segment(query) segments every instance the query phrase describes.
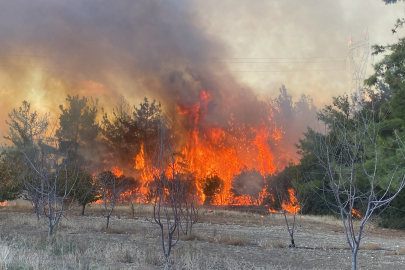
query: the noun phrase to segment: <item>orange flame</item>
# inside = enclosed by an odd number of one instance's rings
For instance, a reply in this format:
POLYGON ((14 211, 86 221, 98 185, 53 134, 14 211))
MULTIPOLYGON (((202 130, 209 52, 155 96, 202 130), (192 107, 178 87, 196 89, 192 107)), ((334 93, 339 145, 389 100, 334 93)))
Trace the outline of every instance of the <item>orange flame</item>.
MULTIPOLYGON (((182 139, 176 160, 173 168, 182 172, 191 172, 197 180, 197 187, 201 202, 204 202, 205 198, 203 191, 204 182, 207 177, 217 175, 223 182, 221 189, 212 199, 211 203, 218 205, 234 204, 243 205, 261 205, 270 195, 264 187, 257 198, 246 194, 235 197, 231 191, 232 185, 232 179, 244 169, 260 171, 263 176, 274 173, 276 168, 269 140, 275 141, 281 139, 283 131, 271 124, 271 117, 266 117, 260 124, 250 124, 240 123, 234 114, 230 114, 227 125, 214 123, 210 125, 203 122, 209 111, 209 105, 213 98, 210 92, 201 90, 198 102, 187 106, 181 104, 177 105, 178 113, 184 117, 184 121, 188 121, 188 132, 182 139), (178 164, 187 164, 182 167, 178 164)), ((136 202, 146 202, 148 193, 150 189, 150 184, 153 180, 153 167, 150 159, 146 153, 142 142, 139 153, 134 158, 134 167, 140 175, 141 181, 141 186, 138 191, 141 196, 136 202)), ((268 115, 273 115, 270 109, 268 115)), ((166 172, 170 171, 169 167, 166 172)), ((115 167, 117 171, 121 172, 115 167)))
POLYGON ((8 204, 8 202, 6 201, 2 202, 0 202, 0 206, 7 206, 8 204))
POLYGON ((289 201, 287 202, 283 201, 282 206, 283 209, 290 214, 294 214, 295 215, 300 210, 300 206, 297 197, 296 198, 295 193, 294 189, 290 188, 288 188, 289 196, 289 201))
POLYGON ((120 177, 124 174, 122 170, 120 170, 115 166, 114 165, 112 172, 116 177, 120 177))
POLYGON ((357 218, 362 218, 362 216, 359 211, 358 209, 354 209, 354 207, 351 211, 351 213, 352 217, 357 218))

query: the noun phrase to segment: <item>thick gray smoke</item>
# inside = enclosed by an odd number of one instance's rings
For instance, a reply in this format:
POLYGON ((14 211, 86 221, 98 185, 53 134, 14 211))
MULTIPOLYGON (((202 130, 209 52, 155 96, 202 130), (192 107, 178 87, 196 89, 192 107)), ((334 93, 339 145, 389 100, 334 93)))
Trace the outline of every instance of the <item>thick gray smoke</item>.
MULTIPOLYGON (((103 84, 112 92, 118 91, 128 95, 138 95, 142 91, 159 93, 159 97, 172 98, 179 96, 187 96, 192 99, 196 94, 191 90, 203 88, 215 89, 211 76, 207 73, 205 60, 209 59, 212 67, 213 60, 226 55, 222 46, 204 36, 187 10, 187 1, 121 1, 117 2, 92 0, 88 1, 4 1, 0 10, 0 37, 2 41, 1 56, 3 73, 11 74, 17 73, 15 79, 31 66, 44 68, 47 73, 74 83, 89 80, 103 84)), ((43 89, 49 92, 53 89, 43 89)))
MULTIPOLYGON (((309 1, 305 4, 294 0, 258 2, 229 0, 215 1, 173 0, 169 1, 151 0, 117 1, 88 0, 84 1, 23 0, 19 1, 0 1, 0 114, 2 119, 25 99, 37 110, 50 110, 56 122, 59 112, 58 105, 63 103, 67 94, 90 95, 100 99, 100 105, 112 108, 121 93, 132 104, 136 104, 145 96, 161 101, 167 111, 176 111, 177 103, 187 108, 199 101, 201 89, 206 90, 213 94, 207 113, 200 124, 226 126, 231 112, 237 121, 244 123, 262 121, 263 112, 268 105, 269 98, 276 99, 280 85, 285 83, 296 102, 303 90, 312 95, 321 89, 330 92, 342 88, 342 82, 331 82, 331 73, 321 75, 310 72, 291 77, 289 73, 252 73, 251 78, 242 73, 233 73, 228 70, 246 70, 267 69, 266 65, 257 66, 248 64, 238 68, 227 63, 233 57, 311 57, 317 56, 316 52, 325 56, 344 55, 346 48, 340 49, 339 43, 346 42, 353 14, 345 12, 345 8, 358 9, 357 5, 348 2, 324 1, 309 1), (258 80, 261 96, 257 98, 255 92, 246 86, 251 80, 258 80), (262 98, 264 88, 273 96, 262 98), (326 45, 331 39, 335 40, 332 46, 326 45), (344 16, 333 16, 339 10, 344 16), (327 86, 334 89, 322 89, 327 86)), ((288 115, 279 103, 280 114, 275 113, 275 125, 283 127, 283 141, 275 142, 272 148, 279 148, 278 156, 284 155, 281 151, 291 153, 294 144, 305 129, 304 125, 314 123, 314 106, 308 113, 303 111, 288 115)), ((361 34, 365 26, 366 16, 360 15, 361 24, 355 26, 356 32, 361 34)), ((0 121, 0 130, 6 130, 5 122, 0 121)), ((307 67, 312 68, 311 64, 300 64, 307 67)))

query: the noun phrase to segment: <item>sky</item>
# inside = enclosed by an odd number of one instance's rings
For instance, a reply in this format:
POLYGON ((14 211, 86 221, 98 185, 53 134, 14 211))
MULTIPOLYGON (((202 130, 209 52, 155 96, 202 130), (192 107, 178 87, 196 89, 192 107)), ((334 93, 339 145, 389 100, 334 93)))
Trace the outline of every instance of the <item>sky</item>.
MULTIPOLYGON (((8 128, 5 122, 8 113, 19 106, 23 100, 30 102, 33 110, 51 112, 52 119, 56 121, 59 113, 57 105, 65 103, 66 94, 92 96, 100 99, 100 104, 107 108, 116 102, 122 93, 131 104, 137 104, 145 97, 160 100, 166 106, 180 102, 186 104, 195 102, 201 89, 212 91, 213 97, 230 104, 235 102, 234 96, 245 90, 263 100, 277 97, 280 86, 284 85, 296 101, 303 92, 312 97, 316 106, 320 108, 331 102, 331 97, 350 91, 351 79, 350 70, 344 68, 344 60, 347 55, 350 33, 355 41, 361 39, 367 27, 371 44, 385 44, 395 42, 405 31, 399 28, 398 34, 390 34, 397 17, 404 17, 404 4, 386 5, 381 0, 220 0, 173 0, 169 1, 153 0, 120 1, 92 0, 84 1, 40 0, 36 1, 20 0, 10 1, 0 0, 0 132, 3 136, 8 128)), ((367 72, 372 73, 370 57, 367 72)))

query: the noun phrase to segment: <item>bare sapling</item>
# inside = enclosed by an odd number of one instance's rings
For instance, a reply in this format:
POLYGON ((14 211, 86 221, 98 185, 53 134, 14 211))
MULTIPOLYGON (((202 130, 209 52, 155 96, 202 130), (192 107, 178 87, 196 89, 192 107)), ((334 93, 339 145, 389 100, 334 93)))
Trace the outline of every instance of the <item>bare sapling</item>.
MULTIPOLYGON (((328 135, 317 134, 314 139, 316 148, 314 152, 320 165, 324 170, 325 174, 324 192, 331 192, 334 196, 334 205, 336 212, 341 218, 346 238, 352 252, 352 270, 356 269, 358 252, 361 240, 363 239, 365 226, 377 213, 381 213, 405 186, 405 178, 397 164, 386 164, 383 157, 383 149, 379 143, 380 133, 383 128, 382 121, 376 121, 376 117, 372 111, 360 110, 346 105, 345 116, 332 118, 329 123, 328 135), (391 166, 389 174, 380 172, 387 166, 391 166), (353 215, 361 205, 361 215, 353 215)), ((397 135, 398 150, 404 159, 404 145, 397 135)))
POLYGON ((198 222, 199 203, 199 198, 197 193, 197 189, 196 185, 194 181, 192 181, 192 176, 188 175, 184 177, 185 193, 183 197, 183 201, 181 203, 180 212, 181 216, 180 229, 184 235, 188 235, 192 233, 192 229, 194 224, 198 222))
POLYGON ((290 187, 281 187, 276 185, 276 191, 277 197, 282 209, 282 213, 284 217, 286 223, 286 227, 289 234, 291 243, 289 247, 295 248, 296 246, 294 236, 298 229, 303 207, 306 202, 306 197, 302 190, 299 190, 297 185, 293 182, 294 188, 290 187))
POLYGON ((163 253, 166 261, 165 265, 165 269, 167 269, 172 248, 175 246, 179 239, 179 228, 181 221, 181 206, 185 199, 187 187, 187 182, 182 174, 180 173, 181 167, 176 161, 168 133, 165 126, 162 122, 159 128, 158 141, 154 159, 154 164, 153 196, 152 200, 153 206, 152 221, 159 226, 163 253))
POLYGON ((130 185, 131 179, 130 177, 126 177, 122 174, 120 177, 116 176, 113 172, 109 171, 104 171, 99 174, 96 178, 96 180, 100 189, 101 198, 102 202, 100 205, 100 211, 103 216, 106 217, 106 229, 108 229, 109 225, 110 218, 115 206, 119 199, 122 193, 123 193, 128 189, 130 185))
POLYGON ((28 198, 34 206, 37 216, 45 216, 48 221, 48 236, 51 236, 54 228, 58 223, 65 212, 69 210, 74 206, 72 201, 68 198, 73 191, 72 188, 76 183, 80 181, 79 176, 79 172, 80 168, 76 162, 69 161, 66 155, 61 154, 57 149, 48 145, 42 143, 33 146, 28 150, 22 150, 25 160, 22 175, 23 182, 28 198))

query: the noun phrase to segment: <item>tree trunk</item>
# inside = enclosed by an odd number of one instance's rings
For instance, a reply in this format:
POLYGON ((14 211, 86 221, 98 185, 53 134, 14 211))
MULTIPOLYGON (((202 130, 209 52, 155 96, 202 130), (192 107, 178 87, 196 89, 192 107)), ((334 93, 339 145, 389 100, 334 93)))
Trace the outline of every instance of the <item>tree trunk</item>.
POLYGON ((295 248, 295 243, 293 238, 291 238, 291 243, 290 247, 295 248))
POLYGON ((352 250, 352 270, 356 270, 357 268, 357 254, 358 250, 357 246, 353 252, 352 250))
POLYGON ((50 225, 49 224, 48 236, 50 237, 52 234, 54 226, 50 225))
POLYGON ((106 229, 108 229, 110 216, 109 215, 107 216, 106 229))
POLYGON ((39 210, 37 206, 35 206, 35 212, 37 217, 37 221, 41 220, 40 219, 39 210))
POLYGON ((82 206, 82 211, 81 215, 84 216, 84 213, 86 204, 83 203, 82 206))

